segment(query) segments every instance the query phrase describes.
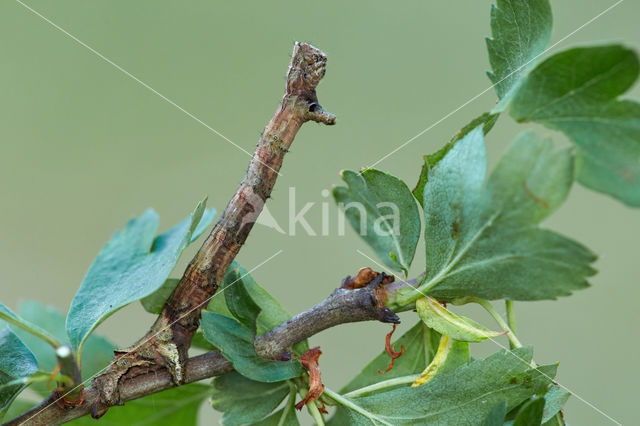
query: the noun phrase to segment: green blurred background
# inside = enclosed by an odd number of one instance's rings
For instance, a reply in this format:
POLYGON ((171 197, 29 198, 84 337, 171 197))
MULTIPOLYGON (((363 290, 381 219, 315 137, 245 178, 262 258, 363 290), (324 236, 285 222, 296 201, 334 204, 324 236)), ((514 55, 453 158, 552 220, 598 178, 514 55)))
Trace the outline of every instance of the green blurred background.
MULTIPOLYGON (((320 230, 322 203, 329 203, 331 235, 310 236, 299 226, 294 237, 257 224, 238 260, 249 270, 279 250, 284 252, 254 272, 254 277, 294 314, 325 298, 344 276, 372 263, 355 250, 373 254, 350 228, 344 237, 337 235, 338 209, 321 191, 339 182, 338 170, 370 165, 489 86, 484 38, 489 32, 489 1, 463 0, 444 2, 286 2, 60 1, 29 0, 29 6, 250 152, 282 96, 284 77, 294 41, 309 41, 325 51, 329 58, 327 74, 319 88, 320 104, 339 117, 335 127, 307 124, 298 135, 268 207, 280 226, 286 229, 289 204, 288 187, 295 187, 297 210, 309 201, 315 203, 306 217, 314 229, 320 230)), ((152 206, 160 213, 164 230, 188 214, 205 194, 221 212, 243 176, 250 157, 18 3, 6 0, 0 3, 0 241, 1 300, 15 309, 21 299, 35 299, 66 311, 84 273, 103 244, 127 219, 152 206)), ((589 403, 571 397, 565 419, 575 425, 613 424, 588 404, 592 404, 621 423, 634 423, 636 385, 640 376, 635 359, 640 347, 637 330, 639 213, 618 202, 576 185, 567 203, 545 225, 581 241, 600 255, 592 287, 556 302, 516 303, 521 340, 534 345, 537 363, 561 362, 558 381, 589 403)), ((374 322, 338 327, 314 337, 311 344, 322 346, 321 364, 325 384, 336 390, 382 349, 388 327, 374 322)), ((413 187, 424 154, 434 151, 471 118, 491 108, 496 98, 491 90, 376 166, 404 179, 413 187)), ((625 1, 556 47, 554 52, 579 43, 622 41, 631 47, 640 47, 640 2, 625 1)), ((558 41, 614 3, 610 0, 552 2, 555 20, 553 41, 558 41)), ((98 328, 118 345, 127 346, 146 331, 153 319, 136 304, 125 308, 98 328)), ((492 166, 510 140, 525 128, 504 115, 486 141, 492 166)), ((477 357, 500 349, 493 342, 475 345, 477 357)), ((415 322, 414 314, 404 313, 401 333, 415 322)), ((198 244, 187 251, 174 275, 178 276, 198 244)), ((559 134, 538 127, 561 144, 566 143, 559 134)), ((475 318, 491 326, 488 317, 475 310, 475 318)), ((413 274, 425 265, 418 253, 413 274)), ((219 416, 204 408, 208 423, 219 416)))

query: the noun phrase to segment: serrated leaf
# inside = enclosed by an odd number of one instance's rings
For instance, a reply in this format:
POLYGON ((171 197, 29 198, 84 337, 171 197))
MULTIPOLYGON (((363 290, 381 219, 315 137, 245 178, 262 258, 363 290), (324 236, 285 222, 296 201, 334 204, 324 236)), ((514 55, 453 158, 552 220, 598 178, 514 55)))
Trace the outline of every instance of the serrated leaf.
POLYGON ((419 316, 424 323, 429 327, 456 340, 466 342, 479 342, 488 338, 496 337, 505 333, 503 331, 495 332, 490 330, 476 322, 468 318, 454 314, 432 297, 427 296, 416 300, 416 309, 419 316))
POLYGON ((254 330, 246 327, 236 320, 216 313, 203 311, 202 316, 201 327, 206 339, 215 346, 219 348, 225 358, 232 362, 235 370, 244 376, 253 380, 263 382, 276 382, 300 376, 304 371, 299 361, 295 360, 287 361, 275 361, 262 358, 257 355, 253 343, 256 336, 254 330))
POLYGON ((199 235, 213 219, 215 210, 205 210, 206 200, 202 200, 188 218, 164 233, 155 237, 159 221, 157 213, 152 210, 146 210, 139 218, 130 220, 124 230, 116 233, 100 252, 85 277, 71 304, 66 324, 67 332, 72 345, 80 352, 84 342, 91 332, 103 321, 117 310, 154 292, 163 284, 174 267, 183 249, 199 235))
POLYGON ((469 343, 455 340, 446 335, 442 335, 437 353, 425 370, 420 375, 411 386, 420 386, 425 384, 434 378, 439 375, 453 370, 469 362, 470 358, 469 347, 469 343))
MULTIPOLYGON (((20 315, 31 323, 45 329, 63 344, 68 343, 65 326, 65 316, 55 308, 33 301, 25 301, 20 304, 19 309, 20 315)), ((87 340, 84 346, 83 356, 81 360, 81 371, 83 380, 87 380, 107 366, 113 358, 116 346, 100 335, 92 334, 87 340)), ((58 363, 53 349, 44 341, 20 329, 13 327, 13 330, 33 353, 38 361, 39 368, 50 373, 55 369, 58 363)), ((35 383, 30 387, 43 397, 48 395, 52 392, 47 388, 46 383, 35 383)))
POLYGON ((74 426, 94 426, 98 424, 102 426, 119 426, 123 425, 134 426, 162 426, 169 425, 198 426, 198 410, 203 401, 211 395, 214 389, 210 386, 198 383, 193 383, 170 389, 135 400, 127 402, 123 407, 116 406, 110 407, 106 414, 97 421, 88 416, 82 417, 69 423, 74 426))
POLYGON ((540 426, 542 422, 543 410, 545 403, 544 397, 537 397, 526 402, 519 411, 514 420, 513 426, 540 426))
POLYGON ((367 243, 374 251, 380 260, 391 269, 408 271, 414 256, 416 247, 420 234, 421 226, 418 207, 407 185, 396 177, 374 169, 365 169, 359 173, 347 170, 342 172, 341 176, 348 186, 334 188, 333 193, 336 202, 340 205, 353 228, 367 243))
MULTIPOLYGON (((38 366, 35 357, 19 338, 7 326, 0 329, 0 386, 7 384, 16 380, 26 378, 37 372, 38 366)), ((3 419, 10 406, 16 397, 28 384, 22 383, 15 383, 17 384, 6 386, 0 388, 0 421, 3 419)))
POLYGON ((487 38, 486 42, 492 71, 487 73, 495 88, 498 98, 502 100, 494 110, 494 112, 502 111, 528 71, 535 65, 536 58, 543 53, 551 37, 552 25, 552 14, 550 5, 548 0, 497 0, 496 5, 492 5, 491 12, 491 22, 492 38, 487 38))
MULTIPOLYGON (((533 133, 523 133, 516 139, 485 185, 486 157, 482 130, 477 128, 459 141, 432 170, 424 192, 425 208, 426 276, 419 289, 442 301, 467 296, 474 296, 486 299, 538 300, 556 298, 588 286, 585 278, 595 273, 590 264, 597 258, 588 249, 578 243, 551 231, 540 229, 537 223, 556 209, 566 197, 571 186, 573 170, 573 158, 567 149, 554 151, 551 141, 537 138, 533 133)), ((410 302, 420 297, 420 293, 410 289, 396 298, 398 303, 410 302)))
POLYGON ((475 360, 448 373, 441 374, 423 386, 413 387, 404 387, 363 397, 350 399, 351 407, 345 407, 351 418, 351 424, 359 425, 382 424, 433 424, 444 425, 481 424, 487 417, 492 408, 503 401, 507 403, 507 409, 511 409, 548 386, 555 375, 557 365, 545 366, 529 369, 533 351, 528 347, 523 347, 510 352, 501 351, 483 360, 475 360), (353 409, 354 405, 358 410, 353 409))
POLYGON ((429 171, 445 156, 458 140, 460 140, 470 132, 482 124, 484 136, 492 129, 498 118, 499 114, 484 113, 474 119, 466 125, 442 148, 433 154, 423 156, 424 163, 421 169, 420 176, 415 188, 412 192, 415 198, 419 201, 420 205, 424 207, 424 201, 423 197, 424 187, 428 180, 429 171))
POLYGON ((608 194, 631 206, 640 206, 640 103, 630 100, 618 100, 619 96, 629 89, 637 79, 640 67, 636 53, 632 50, 619 45, 575 48, 554 55, 535 68, 528 76, 513 98, 510 114, 519 122, 534 121, 556 130, 562 131, 577 146, 577 179, 584 185, 594 190, 608 194))
POLYGON ((289 382, 268 383, 253 381, 235 372, 232 372, 214 379, 213 384, 214 389, 211 399, 213 408, 224 413, 221 424, 228 425, 237 425, 252 424, 265 418, 277 408, 291 390, 289 382))
MULTIPOLYGON (((394 368, 383 375, 378 374, 378 370, 385 371, 389 363, 389 356, 386 351, 383 351, 363 368, 363 370, 344 386, 339 393, 348 393, 384 380, 392 379, 397 377, 408 376, 420 373, 426 366, 429 362, 428 354, 425 353, 425 348, 431 346, 431 340, 429 335, 429 331, 420 321, 391 344, 398 350, 401 346, 405 346, 405 353, 394 361, 394 368)), ((434 354, 437 348, 440 335, 436 333, 434 354)))

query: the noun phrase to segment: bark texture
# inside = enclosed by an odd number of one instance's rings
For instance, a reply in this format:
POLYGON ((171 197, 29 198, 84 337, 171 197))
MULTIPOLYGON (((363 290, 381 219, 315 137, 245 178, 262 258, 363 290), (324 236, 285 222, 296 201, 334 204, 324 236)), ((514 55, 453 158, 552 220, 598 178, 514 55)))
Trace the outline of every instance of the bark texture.
MULTIPOLYGON (((259 355, 268 358, 275 359, 295 344, 327 328, 345 323, 370 320, 398 324, 400 319, 384 305, 395 291, 414 287, 415 281, 388 283, 384 275, 375 273, 376 278, 363 287, 352 289, 350 277, 328 297, 308 310, 256 338, 254 344, 259 355)), ((101 397, 103 382, 95 380, 91 386, 85 390, 83 403, 79 406, 63 408, 56 403, 58 396, 54 394, 35 407, 5 424, 6 425, 56 425, 70 421, 76 418, 98 412, 112 406, 117 405, 177 386, 168 369, 149 369, 134 376, 124 376, 119 384, 119 401, 106 401, 101 397)), ((218 350, 188 359, 185 370, 184 384, 190 383, 228 373, 234 369, 232 363, 224 358, 218 350)))
POLYGON ((276 112, 262 133, 245 176, 236 192, 229 202, 220 219, 192 261, 149 332, 133 346, 118 352, 108 371, 94 380, 100 382, 101 398, 108 405, 117 404, 121 398, 118 391, 119 383, 125 378, 131 378, 151 370, 168 369, 176 384, 184 383, 188 351, 193 336, 199 325, 201 312, 215 293, 227 270, 243 245, 274 186, 285 155, 288 151, 300 127, 307 121, 315 121, 330 125, 335 123, 335 116, 324 111, 317 101, 316 88, 325 73, 326 57, 323 52, 307 43, 296 43, 288 70, 284 96, 276 112))

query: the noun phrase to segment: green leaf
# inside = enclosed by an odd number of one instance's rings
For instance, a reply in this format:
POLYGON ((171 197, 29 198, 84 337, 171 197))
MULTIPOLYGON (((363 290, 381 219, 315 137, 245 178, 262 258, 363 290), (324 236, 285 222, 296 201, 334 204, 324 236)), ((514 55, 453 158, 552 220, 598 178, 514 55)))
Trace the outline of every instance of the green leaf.
POLYGON ((543 410, 545 403, 545 399, 541 397, 538 397, 526 402, 519 411, 514 421, 513 426, 540 426, 542 422, 543 410))
POLYGON ((502 100, 493 112, 502 111, 528 71, 535 65, 535 59, 543 53, 550 39, 552 28, 552 14, 550 5, 548 0, 497 0, 497 4, 491 7, 491 28, 493 38, 487 38, 486 42, 492 71, 487 73, 495 88, 498 98, 502 100))
POLYGON ((564 132, 577 148, 577 179, 584 185, 594 190, 608 194, 631 206, 640 206, 640 103, 630 100, 618 100, 619 96, 629 89, 637 79, 640 67, 637 56, 632 50, 618 45, 596 47, 574 48, 554 55, 539 65, 531 72, 514 97, 510 113, 519 122, 532 121, 538 122, 550 128, 564 132))
POLYGON ((543 366, 531 370, 529 364, 532 358, 532 351, 530 347, 523 347, 510 352, 500 351, 483 360, 475 360, 450 372, 439 375, 425 385, 416 387, 404 387, 363 397, 346 400, 350 407, 341 402, 351 417, 351 424, 359 425, 380 423, 385 424, 433 424, 444 425, 481 424, 497 404, 505 401, 508 409, 512 409, 528 398, 545 389, 555 375, 557 365, 543 366))
POLYGON ((251 298, 260 309, 257 319, 257 334, 259 335, 289 320, 291 316, 274 297, 256 282, 246 269, 234 262, 233 262, 225 276, 222 290, 226 293, 227 286, 236 285, 241 282, 243 286, 249 294, 251 298))
POLYGON ((484 126, 483 127, 484 136, 492 129, 498 118, 499 114, 484 113, 474 119, 466 125, 442 148, 433 154, 423 156, 424 163, 421 170, 418 182, 412 192, 415 198, 419 201, 420 205, 424 207, 424 198, 423 200, 424 187, 428 181, 429 171, 447 154, 454 144, 480 125, 484 126))
POLYGON ((427 326, 458 341, 471 342, 477 342, 504 334, 504 332, 495 332, 488 329, 476 322, 466 317, 455 315, 442 305, 435 299, 428 296, 416 300, 416 307, 418 315, 427 326))
POLYGON ((300 424, 298 420, 295 408, 295 393, 292 392, 290 395, 285 407, 275 412, 268 417, 260 421, 251 424, 255 426, 299 426, 300 424))
POLYGON ((412 386, 419 386, 423 385, 439 375, 453 370, 469 362, 470 358, 469 347, 469 343, 455 340, 446 335, 442 335, 438 350, 434 358, 427 367, 414 382, 412 386))
POLYGON ((420 234, 421 226, 418 207, 407 185, 396 177, 374 169, 365 169, 359 173, 347 170, 342 172, 341 176, 348 186, 344 187, 340 186, 333 189, 333 194, 336 201, 343 210, 351 225, 375 252, 381 261, 391 269, 408 271, 414 256, 416 247, 420 234))
POLYGON ((557 414, 558 414, 569 398, 570 397, 570 393, 562 389, 556 385, 552 385, 549 389, 544 395, 545 403, 543 413, 543 417, 542 422, 545 423, 549 421, 557 414))
POLYGON ((253 331, 254 336, 257 335, 257 321, 258 317, 261 312, 261 308, 255 303, 242 281, 237 281, 237 282, 226 287, 224 293, 226 305, 233 316, 245 327, 253 331))
MULTIPOLYGON (((5 327, 0 330, 0 386, 7 384, 17 379, 26 378, 37 372, 38 365, 34 355, 8 327, 5 327)), ((28 385, 24 383, 16 383, 16 384, 3 387, 0 388, 0 422, 3 418, 17 395, 28 385)))
MULTIPOLYGON (((34 301, 25 301, 20 304, 19 311, 21 316, 33 324, 45 329, 64 344, 68 343, 65 327, 65 316, 54 307, 43 305, 34 301)), ((113 358, 116 346, 101 336, 92 333, 87 340, 84 346, 83 356, 81 360, 81 371, 83 380, 87 380, 107 366, 113 358)), ((54 370, 58 363, 53 349, 44 341, 20 329, 12 328, 15 332, 33 353, 38 361, 39 368, 50 373, 54 370)), ((41 395, 46 396, 51 393, 44 383, 34 383, 31 388, 41 395)))
MULTIPOLYGON (((385 371, 389 363, 389 356, 386 351, 382 351, 379 355, 366 365, 363 370, 341 389, 339 393, 348 393, 382 381, 404 376, 408 376, 418 374, 426 367, 429 362, 428 354, 425 354, 425 347, 430 345, 429 330, 420 322, 418 322, 392 344, 398 351, 401 346, 405 346, 405 353, 394 361, 394 368, 383 375, 378 374, 378 370, 385 371)), ((436 336, 436 342, 435 346, 437 349, 440 334, 433 332, 436 336)))
MULTIPOLYGON (((513 143, 485 185, 486 158, 482 130, 478 127, 457 143, 445 157, 432 170, 424 192, 425 216, 426 275, 419 290, 443 301, 470 295, 486 299, 536 300, 557 298, 587 286, 586 278, 596 272, 589 266, 596 258, 588 249, 576 242, 551 231, 540 229, 537 223, 554 211, 566 197, 572 183, 573 159, 568 149, 554 151, 551 140, 537 138, 531 133, 523 133, 513 143)), ((397 295, 392 304, 405 305, 419 298, 421 294, 410 288, 397 295)))
POLYGON ((202 331, 201 330, 197 330, 192 339, 191 344, 191 348, 197 348, 202 349, 208 351, 216 350, 217 348, 208 341, 206 339, 202 331))
POLYGON ((152 210, 147 210, 139 218, 130 220, 124 230, 116 233, 100 252, 90 268, 72 302, 65 326, 71 342, 80 354, 82 345, 92 331, 105 319, 123 306, 149 295, 161 287, 176 264, 183 249, 198 236, 213 219, 215 210, 205 210, 206 199, 200 202, 191 216, 163 234, 155 237, 159 222, 158 215, 152 210))
MULTIPOLYGON (((259 312, 255 321, 257 336, 289 320, 291 316, 274 297, 256 282, 246 269, 241 266, 234 261, 225 275, 222 283, 216 294, 209 303, 207 310, 211 312, 215 312, 230 317, 234 316, 239 319, 230 309, 228 298, 246 297, 247 292, 251 299, 259 308, 259 312), (240 295, 234 295, 233 290, 234 286, 240 286, 247 290, 240 295), (231 289, 227 295, 227 288, 231 289)), ((293 346, 294 352, 298 354, 302 354, 309 349, 308 342, 309 341, 305 340, 293 346)))
POLYGON ((160 314, 166 302, 177 286, 180 280, 175 278, 169 278, 155 291, 149 295, 141 299, 140 302, 146 311, 153 314, 160 314))
POLYGON ((482 424, 482 426, 503 426, 505 418, 507 411, 507 405, 504 400, 496 405, 492 408, 482 424))
POLYGON ((543 422, 543 426, 565 426, 566 424, 564 420, 562 412, 559 412, 548 421, 544 423, 543 422))
POLYGON ((14 326, 31 334, 46 342, 54 348, 60 346, 60 342, 53 336, 45 330, 37 325, 17 315, 13 312, 10 309, 0 302, 0 320, 3 320, 14 326))
POLYGON ((110 407, 106 414, 98 422, 87 415, 69 423, 74 426, 94 426, 98 424, 102 426, 119 426, 123 425, 138 426, 162 426, 167 425, 198 426, 198 410, 203 401, 212 394, 213 390, 211 386, 198 383, 192 383, 147 396, 143 398, 127 402, 123 407, 116 406, 110 407))
POLYGON ((254 381, 234 372, 213 379, 214 390, 211 399, 213 408, 224 413, 222 420, 223 425, 237 425, 252 424, 263 419, 279 406, 286 396, 292 391, 288 382, 268 383, 254 381))
MULTIPOLYGON (((433 360, 437 352, 441 336, 438 332, 425 326, 422 322, 418 322, 391 345, 397 350, 403 346, 405 347, 405 353, 394 361, 394 367, 382 376, 378 371, 385 371, 389 363, 389 354, 383 350, 379 355, 366 365, 362 371, 341 389, 340 393, 348 395, 362 395, 401 386, 395 382, 400 379, 404 385, 412 383, 420 372, 433 360)), ((349 422, 349 415, 342 406, 338 406, 336 412, 327 424, 340 426, 349 422)))
POLYGON ((274 361, 261 358, 256 354, 253 343, 256 335, 254 330, 246 327, 236 320, 216 313, 203 311, 201 325, 205 338, 216 347, 220 348, 224 357, 233 363, 235 369, 245 377, 262 382, 276 382, 300 376, 304 371, 299 361, 295 360, 289 361, 274 361))

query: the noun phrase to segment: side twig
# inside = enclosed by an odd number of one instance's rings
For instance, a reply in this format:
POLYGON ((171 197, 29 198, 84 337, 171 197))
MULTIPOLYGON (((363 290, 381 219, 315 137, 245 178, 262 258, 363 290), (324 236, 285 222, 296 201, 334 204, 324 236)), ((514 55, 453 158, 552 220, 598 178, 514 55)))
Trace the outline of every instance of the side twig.
MULTIPOLYGON (((384 285, 382 278, 373 281, 366 286, 358 289, 337 288, 328 298, 302 313, 258 337, 254 343, 260 355, 275 358, 282 352, 299 342, 325 329, 345 323, 368 320, 398 323, 399 319, 394 313, 385 309, 384 302, 393 291, 415 286, 415 280, 384 285)), ((104 392, 100 388, 101 382, 94 382, 91 387, 86 389, 84 402, 81 406, 69 409, 64 409, 53 403, 55 399, 53 395, 37 406, 8 422, 4 426, 26 425, 31 426, 57 425, 90 414, 93 408, 100 410, 116 405, 101 400, 100 395, 104 392)), ((151 370, 122 381, 119 387, 120 404, 177 386, 168 370, 164 369, 155 371, 151 370)), ((233 370, 232 363, 224 358, 219 351, 213 351, 189 359, 186 365, 184 384, 190 383, 228 373, 233 370)))

